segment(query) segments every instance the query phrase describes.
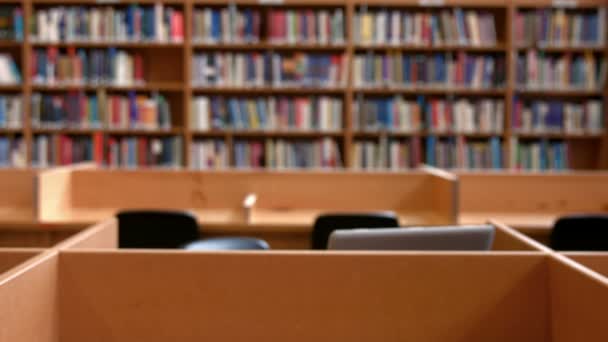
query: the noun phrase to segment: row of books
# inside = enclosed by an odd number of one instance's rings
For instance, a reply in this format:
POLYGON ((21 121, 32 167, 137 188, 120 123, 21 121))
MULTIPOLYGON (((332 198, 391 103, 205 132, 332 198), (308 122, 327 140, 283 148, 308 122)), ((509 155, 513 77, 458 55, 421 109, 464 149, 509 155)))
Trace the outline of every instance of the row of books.
POLYGON ((463 46, 492 46, 497 44, 497 35, 494 15, 489 12, 473 10, 464 11, 460 8, 454 8, 451 10, 445 9, 438 12, 415 12, 399 10, 358 10, 353 19, 354 41, 365 45, 380 44, 426 46, 458 45, 463 46))
POLYGON ((32 55, 31 72, 34 83, 41 84, 99 84, 122 85, 126 86, 144 83, 144 59, 140 53, 131 53, 113 48, 105 49, 94 49, 90 50, 69 48, 64 52, 60 52, 56 47, 50 47, 46 49, 35 49, 32 55))
POLYGON ((506 72, 504 58, 490 55, 478 55, 461 52, 456 54, 434 54, 430 55, 416 54, 411 55, 398 53, 394 54, 358 54, 354 57, 353 70, 353 79, 355 87, 376 87, 380 86, 391 87, 426 86, 434 86, 480 88, 496 88, 504 85, 506 72))
POLYGON ((234 166, 238 168, 262 168, 264 167, 274 169, 319 168, 337 168, 343 165, 340 151, 336 142, 328 137, 316 140, 303 140, 295 141, 279 139, 275 140, 268 139, 264 142, 256 141, 235 141, 234 146, 234 166))
POLYGON ((312 97, 275 97, 245 98, 207 97, 201 96, 193 99, 192 112, 192 128, 199 130, 217 129, 270 130, 314 130, 319 131, 338 130, 342 129, 342 119, 343 111, 341 99, 326 96, 312 97))
POLYGON ((549 141, 545 139, 538 141, 519 141, 519 139, 512 137, 510 143, 511 154, 510 156, 511 160, 510 164, 512 168, 525 170, 542 171, 553 170, 560 171, 569 169, 569 151, 567 143, 559 141, 549 141))
POLYGON ((23 41, 24 27, 23 10, 19 7, 12 5, 0 5, 0 40, 6 40, 23 41))
POLYGON ((592 134, 599 134, 603 132, 604 128, 604 114, 601 100, 587 100, 583 102, 547 101, 542 100, 524 101, 516 97, 514 100, 513 111, 513 129, 518 132, 522 133, 531 132, 561 132, 579 134, 589 133, 592 134))
POLYGON ((190 167, 196 170, 217 169, 221 169, 229 167, 229 158, 226 146, 223 140, 219 140, 194 140, 191 144, 190 149, 191 163, 190 167))
POLYGON ((97 160, 101 160, 103 146, 102 145, 101 135, 96 135, 93 140, 91 137, 59 135, 54 136, 44 135, 36 135, 34 138, 32 153, 32 165, 36 167, 47 167, 57 165, 66 165, 81 162, 97 160))
POLYGON ((440 139, 431 136, 426 139, 426 163, 430 165, 442 168, 473 169, 499 169, 503 167, 503 156, 500 138, 496 137, 492 137, 485 141, 469 141, 463 136, 440 139))
POLYGON ((524 54, 520 54, 517 59, 516 66, 517 81, 518 87, 528 89, 580 89, 595 90, 602 89, 605 84, 608 66, 606 60, 600 56, 595 56, 589 52, 582 54, 563 54, 559 55, 547 54, 533 50, 529 50, 524 54))
POLYGON ((166 7, 159 2, 154 5, 144 5, 130 4, 125 7, 103 6, 59 6, 35 9, 32 31, 34 41, 48 42, 71 41, 121 41, 144 42, 148 41, 161 42, 182 42, 184 37, 184 19, 182 10, 171 7, 166 7))
POLYGON ((0 168, 13 167, 26 167, 25 149, 25 145, 21 138, 0 137, 0 168))
POLYGON ((164 96, 158 93, 153 93, 148 96, 131 91, 126 95, 108 95, 104 90, 98 90, 95 95, 88 95, 83 92, 70 92, 60 95, 54 95, 34 93, 31 98, 31 114, 33 127, 53 128, 97 128, 120 129, 148 129, 153 130, 170 129, 172 120, 170 105, 164 96))
POLYGON ((420 131, 424 126, 432 132, 483 133, 502 133, 504 124, 504 101, 499 99, 484 99, 472 100, 463 98, 457 99, 443 99, 433 98, 427 99, 422 96, 418 96, 417 100, 406 100, 399 95, 392 98, 358 98, 353 106, 353 117, 355 129, 366 130, 384 130, 406 132, 420 131))
POLYGON ((283 44, 283 43, 292 44, 344 44, 345 31, 344 14, 342 8, 338 8, 331 11, 327 10, 297 9, 272 9, 267 12, 267 31, 268 41, 272 43, 283 44))
POLYGON ((23 109, 21 96, 9 95, 0 95, 0 128, 21 128, 23 125, 23 109))
POLYGON ((420 138, 416 137, 404 140, 390 139, 383 137, 376 141, 369 140, 355 141, 353 145, 352 157, 353 167, 366 170, 399 170, 415 168, 421 163, 420 148, 420 138))
MULTIPOLYGON (((237 9, 236 6, 221 8, 216 8, 208 7, 204 8, 196 7, 193 11, 193 29, 192 31, 193 41, 211 44, 214 43, 256 43, 260 42, 262 18, 261 20, 261 10, 248 8, 242 9, 237 9)), ((268 23, 270 26, 274 23, 268 23)))
POLYGON ((8 85, 12 85, 21 83, 21 75, 18 67, 13 58, 10 54, 4 53, 0 53, 0 84, 8 85))
POLYGON ((201 53, 193 55, 192 68, 192 79, 195 86, 271 86, 300 87, 339 86, 344 84, 346 77, 346 57, 339 55, 295 53, 291 54, 263 53, 201 53))
POLYGON ((514 39, 519 45, 526 46, 564 46, 603 45, 606 41, 606 23, 608 19, 605 6, 600 8, 583 11, 576 11, 566 10, 562 8, 558 9, 551 9, 545 8, 518 12, 515 17, 514 24, 514 39))

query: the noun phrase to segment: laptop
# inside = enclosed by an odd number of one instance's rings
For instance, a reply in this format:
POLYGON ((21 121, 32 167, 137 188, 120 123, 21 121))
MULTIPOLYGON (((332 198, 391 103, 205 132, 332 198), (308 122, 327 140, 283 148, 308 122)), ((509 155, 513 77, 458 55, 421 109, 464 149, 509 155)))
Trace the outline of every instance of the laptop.
POLYGON ((449 226, 427 227, 396 228, 353 229, 347 230, 336 230, 330 235, 328 249, 333 250, 426 250, 439 251, 443 250, 458 251, 486 251, 491 249, 496 229, 490 225, 480 225, 478 226, 449 226))

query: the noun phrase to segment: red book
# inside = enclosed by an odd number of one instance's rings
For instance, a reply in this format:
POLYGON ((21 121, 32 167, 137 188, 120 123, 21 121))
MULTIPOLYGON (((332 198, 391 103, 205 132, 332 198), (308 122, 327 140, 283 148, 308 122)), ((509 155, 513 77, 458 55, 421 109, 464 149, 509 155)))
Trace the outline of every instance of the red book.
POLYGON ((317 42, 317 38, 315 34, 316 30, 316 22, 314 13, 312 9, 308 9, 306 13, 307 17, 308 30, 307 35, 308 39, 312 39, 315 42, 317 42))
POLYGON ((135 81, 138 82, 144 82, 144 70, 143 59, 141 55, 142 54, 136 54, 134 57, 134 71, 135 81))
POLYGON ((299 129, 303 127, 304 120, 303 115, 304 117, 303 110, 303 99, 299 98, 295 100, 295 127, 299 129))
MULTIPOLYGON (((260 25, 261 21, 260 19, 260 15, 259 11, 254 11, 253 14, 253 29, 254 37, 260 37, 260 25)), ((268 31, 270 31, 270 29, 272 25, 269 25, 269 27, 268 31)), ((269 38, 270 36, 270 32, 267 33, 269 33, 269 38)))
POLYGON ((277 13, 278 18, 277 23, 277 35, 281 40, 286 39, 287 32, 286 23, 286 14, 284 10, 278 10, 277 13))
POLYGON ((458 54, 456 66, 456 72, 455 83, 461 85, 464 81, 464 71, 465 61, 466 57, 464 52, 460 51, 458 54))
POLYGON ((89 123, 89 113, 88 108, 87 99, 84 93, 81 92, 78 97, 79 103, 79 120, 82 127, 83 127, 89 123))
POLYGON ((111 97, 112 109, 112 116, 111 120, 112 124, 116 127, 120 124, 120 100, 117 96, 113 96, 111 97))
POLYGON ((183 17, 183 13, 179 11, 174 11, 172 16, 171 19, 171 37, 173 41, 183 41, 184 37, 184 33, 183 29, 184 23, 183 17))
POLYGON ((93 136, 93 160, 94 160, 96 164, 101 165, 103 164, 103 136, 101 132, 96 132, 93 136))
POLYGON ((147 160, 148 149, 147 148, 147 142, 145 138, 139 138, 138 141, 138 166, 146 166, 148 165, 147 160))

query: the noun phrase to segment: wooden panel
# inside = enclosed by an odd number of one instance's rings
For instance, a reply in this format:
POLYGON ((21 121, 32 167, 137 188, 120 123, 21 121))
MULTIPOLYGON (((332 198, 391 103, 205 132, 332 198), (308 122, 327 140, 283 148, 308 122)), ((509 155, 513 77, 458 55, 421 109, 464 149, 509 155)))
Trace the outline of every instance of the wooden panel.
POLYGON ((72 170, 69 168, 59 168, 41 172, 38 176, 38 197, 37 202, 38 214, 38 219, 42 221, 51 220, 61 216, 61 214, 69 211, 71 207, 72 201, 70 192, 72 187, 72 170))
POLYGON ((568 252, 566 253, 560 253, 563 255, 589 268, 594 271, 599 273, 608 278, 608 252, 568 252))
POLYGON ((608 212, 608 173, 575 173, 553 174, 517 173, 502 173, 498 174, 465 172, 458 174, 460 181, 460 223, 471 223, 492 218, 514 227, 547 229, 551 227, 556 218, 564 214, 583 212, 608 212))
POLYGON ((432 167, 427 166, 423 170, 433 176, 431 190, 433 195, 434 211, 445 218, 448 224, 456 224, 458 221, 459 204, 458 191, 458 178, 452 173, 432 167))
POLYGON ((36 171, 27 169, 0 169, 0 176, 0 209, 0 220, 13 222, 32 221, 35 219, 35 179, 36 171))
POLYGON ((51 247, 62 241, 76 232, 76 230, 60 230, 56 229, 52 230, 38 226, 38 229, 26 229, 16 228, 12 229, 0 228, 0 247, 25 247, 30 248, 34 247, 39 248, 46 248, 51 247))
POLYGON ((537 251, 549 253, 552 251, 536 241, 501 223, 497 221, 490 220, 490 224, 494 225, 496 229, 496 234, 492 250, 499 251, 537 251))
POLYGON ((569 342, 573 341, 600 342, 608 341, 608 316, 605 311, 608 306, 608 282, 598 274, 590 271, 578 264, 562 256, 557 255, 550 261, 550 286, 553 342, 569 342))
POLYGON ((247 253, 116 252, 112 253, 64 251, 60 256, 61 342, 88 341, 252 341, 455 341, 482 342, 493 341, 549 342, 549 333, 546 258, 541 255, 508 254, 504 255, 472 254, 461 253, 456 257, 447 254, 395 253, 247 253))
POLYGON ((84 230, 63 242, 56 247, 59 249, 70 249, 87 248, 104 249, 109 248, 114 249, 118 247, 118 223, 116 218, 111 218, 84 230))
POLYGON ((16 266, 43 251, 39 249, 17 248, 2 248, 0 251, 0 274, 16 266))
POLYGON ((58 342, 58 325, 59 315, 57 303, 57 256, 55 251, 43 254, 8 272, 0 277, 0 341, 39 342, 58 342))

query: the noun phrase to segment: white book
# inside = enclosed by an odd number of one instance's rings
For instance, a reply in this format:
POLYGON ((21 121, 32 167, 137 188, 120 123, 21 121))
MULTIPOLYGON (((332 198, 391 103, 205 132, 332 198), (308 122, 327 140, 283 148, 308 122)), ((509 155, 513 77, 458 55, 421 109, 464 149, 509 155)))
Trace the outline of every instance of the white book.
POLYGON ((378 44, 382 44, 386 43, 386 28, 387 22, 386 17, 387 13, 384 11, 379 11, 376 16, 376 34, 374 43, 378 44))
POLYGON ((60 13, 59 9, 52 9, 51 8, 48 31, 49 29, 49 41, 54 42, 58 42, 59 40, 59 25, 60 17, 61 13, 60 13))
POLYGON ((399 44, 400 36, 401 38, 401 34, 400 27, 401 29, 400 20, 400 15, 399 11, 395 10, 393 10, 391 14, 391 34, 392 32, 391 40, 391 44, 395 45, 399 44))
POLYGON ((199 130, 208 130, 210 125, 209 124, 209 118, 210 114, 209 107, 209 99, 206 97, 198 97, 196 100, 195 122, 196 122, 195 128, 199 130))
POLYGON ((221 35, 222 43, 229 43, 233 40, 231 40, 230 19, 230 14, 228 9, 222 9, 220 13, 221 35))
POLYGON ((163 42, 167 40, 166 30, 164 26, 164 12, 163 3, 157 2, 154 6, 155 29, 156 37, 157 42, 163 42))

